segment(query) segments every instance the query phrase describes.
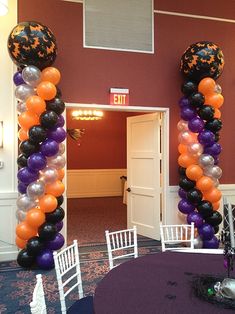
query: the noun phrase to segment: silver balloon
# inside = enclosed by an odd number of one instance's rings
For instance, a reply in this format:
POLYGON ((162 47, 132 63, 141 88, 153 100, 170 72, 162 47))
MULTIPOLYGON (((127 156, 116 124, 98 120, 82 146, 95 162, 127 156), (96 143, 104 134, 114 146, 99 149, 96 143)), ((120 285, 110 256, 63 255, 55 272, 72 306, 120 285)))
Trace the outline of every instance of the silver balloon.
POLYGON ((41 181, 38 180, 38 181, 33 182, 28 185, 27 190, 27 194, 30 198, 35 200, 43 196, 45 192, 45 183, 41 181))
POLYGON ((21 222, 25 220, 26 216, 27 213, 23 211, 18 209, 16 212, 16 216, 17 220, 21 222))
POLYGON ((39 83, 41 80, 41 71, 36 67, 32 65, 27 65, 22 71, 22 77, 25 82, 31 86, 36 87, 39 83))
POLYGON ((191 155, 195 155, 200 156, 202 154, 203 150, 203 146, 199 143, 191 143, 191 145, 190 143, 188 147, 188 151, 191 155))
POLYGON ((189 131, 183 131, 179 133, 178 138, 179 143, 186 145, 188 145, 195 142, 195 133, 193 133, 189 131))
POLYGON ((220 85, 218 84, 216 84, 214 92, 215 91, 217 93, 221 94, 222 93, 222 89, 220 85))
POLYGON ((199 237, 201 236, 199 236, 195 238, 194 241, 194 248, 199 249, 203 247, 203 242, 201 238, 199 237))
POLYGON ((65 147, 64 143, 60 143, 59 146, 59 150, 58 152, 61 156, 65 151, 65 147))
POLYGON ((215 179, 220 179, 222 175, 222 169, 218 166, 214 165, 214 166, 211 167, 211 166, 204 168, 204 175, 211 177, 215 179))
POLYGON ((218 187, 220 183, 218 179, 212 178, 211 178, 213 181, 214 187, 218 187))
POLYGON ((65 168, 64 167, 66 163, 66 160, 64 155, 56 154, 58 155, 52 156, 54 157, 47 158, 47 162, 48 166, 53 167, 57 169, 65 168))
POLYGON ((35 95, 36 93, 33 87, 29 85, 25 84, 20 84, 22 85, 17 86, 15 90, 15 96, 17 99, 18 100, 22 102, 25 102, 29 96, 35 95))
POLYGON ((42 180, 45 184, 49 184, 55 182, 58 178, 58 173, 56 169, 53 167, 47 166, 42 170, 41 169, 40 174, 39 178, 41 182, 42 180))
POLYGON ((18 102, 17 105, 17 109, 18 113, 22 113, 26 111, 27 110, 26 105, 24 102, 18 102))
POLYGON ((203 168, 209 167, 214 165, 214 159, 211 155, 207 154, 203 154, 199 157, 198 161, 199 165, 203 168))
POLYGON ((187 131, 188 129, 188 122, 184 120, 181 119, 178 123, 177 125, 177 129, 181 132, 182 131, 187 131))
POLYGON ((23 194, 19 196, 16 202, 17 207, 18 209, 26 212, 30 209, 36 206, 37 203, 26 194, 23 194))

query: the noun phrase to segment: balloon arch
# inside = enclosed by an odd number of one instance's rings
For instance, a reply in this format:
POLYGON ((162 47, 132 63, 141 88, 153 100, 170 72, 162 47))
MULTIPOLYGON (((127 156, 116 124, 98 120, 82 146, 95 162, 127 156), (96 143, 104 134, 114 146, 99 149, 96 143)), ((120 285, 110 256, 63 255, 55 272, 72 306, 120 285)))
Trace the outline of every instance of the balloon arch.
POLYGON ((16 260, 20 266, 29 268, 35 265, 42 269, 49 269, 54 267, 53 256, 53 251, 61 248, 64 244, 64 236, 59 232, 63 227, 63 220, 65 213, 62 207, 64 187, 63 180, 66 161, 64 155, 65 147, 63 143, 66 137, 66 132, 63 127, 65 122, 62 114, 65 109, 65 105, 61 97, 61 92, 57 86, 61 77, 59 70, 52 66, 57 56, 57 50, 56 39, 48 27, 36 22, 22 22, 15 26, 8 37, 8 50, 10 56, 19 69, 14 75, 13 80, 16 86, 15 91, 15 96, 17 100, 18 121, 19 129, 18 133, 20 154, 17 160, 19 169, 17 174, 19 195, 17 201, 17 208, 16 215, 19 222, 16 228, 16 245, 21 249, 16 260))
POLYGON ((220 107, 223 105, 224 99, 221 93, 221 87, 215 81, 222 73, 224 62, 223 54, 220 48, 212 42, 203 41, 190 45, 184 53, 181 59, 181 71, 185 79, 181 89, 184 96, 179 100, 180 114, 180 120, 177 125, 179 133, 178 137, 179 141, 178 150, 180 154, 178 158, 179 172, 180 177, 179 182, 179 189, 178 193, 181 199, 177 205, 181 215, 185 216, 188 223, 194 222, 196 229, 196 235, 195 246, 206 248, 218 248, 220 242, 215 235, 219 229, 219 225, 222 221, 222 217, 218 210, 220 206, 220 202, 222 194, 219 188, 219 180, 222 174, 222 169, 218 166, 219 160, 219 155, 222 149, 219 143, 220 136, 219 132, 222 127, 220 107))

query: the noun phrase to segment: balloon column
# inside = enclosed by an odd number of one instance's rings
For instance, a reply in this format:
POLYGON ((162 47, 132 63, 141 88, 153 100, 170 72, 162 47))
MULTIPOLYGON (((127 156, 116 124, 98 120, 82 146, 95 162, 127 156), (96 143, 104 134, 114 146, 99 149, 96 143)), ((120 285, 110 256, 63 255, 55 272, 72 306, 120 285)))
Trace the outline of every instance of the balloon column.
POLYGON ((219 180, 222 174, 222 169, 218 166, 219 160, 219 155, 222 149, 219 143, 220 136, 219 132, 222 127, 220 107, 223 105, 224 99, 221 93, 221 87, 214 81, 221 75, 224 64, 223 54, 220 48, 212 42, 203 41, 193 44, 186 49, 181 59, 181 71, 185 79, 181 89, 184 96, 179 100, 180 112, 180 119, 177 126, 179 133, 178 137, 179 141, 178 150, 180 155, 178 159, 180 179, 179 180, 179 189, 178 193, 181 199, 178 204, 178 208, 181 213, 185 215, 188 223, 194 222, 197 231, 196 246, 207 248, 218 248, 219 242, 215 235, 219 229, 219 225, 222 221, 222 217, 218 210, 220 206, 221 192, 219 189, 219 180))
POLYGON ((63 202, 63 193, 65 188, 62 182, 64 175, 64 167, 66 162, 64 154, 65 148, 63 142, 66 137, 66 132, 63 127, 65 122, 62 114, 65 108, 59 89, 56 87, 60 80, 61 75, 58 69, 51 66, 55 60, 57 53, 57 49, 55 37, 47 27, 37 22, 23 22, 14 27, 8 38, 8 50, 10 56, 19 69, 14 75, 13 80, 16 86, 15 95, 17 103, 19 131, 18 133, 20 153, 17 160, 19 168, 17 176, 19 196, 17 200, 17 208, 16 215, 19 222, 16 228, 16 245, 21 249, 16 260, 21 267, 30 267, 36 264, 39 268, 46 269, 54 267, 53 258, 53 250, 58 250, 64 245, 64 239, 60 231, 63 226, 64 211, 61 206, 63 202))

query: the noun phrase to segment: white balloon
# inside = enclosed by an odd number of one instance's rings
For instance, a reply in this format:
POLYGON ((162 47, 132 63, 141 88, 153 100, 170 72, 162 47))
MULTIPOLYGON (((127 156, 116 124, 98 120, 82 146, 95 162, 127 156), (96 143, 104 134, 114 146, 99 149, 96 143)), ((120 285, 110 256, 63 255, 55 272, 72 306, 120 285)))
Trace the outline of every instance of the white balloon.
POLYGON ((61 169, 64 168, 65 164, 66 164, 66 160, 64 155, 56 154, 58 155, 52 156, 54 157, 47 158, 47 162, 48 166, 53 167, 57 169, 61 169))
POLYGON ((45 192, 45 183, 41 181, 38 180, 38 181, 33 182, 28 185, 27 190, 27 195, 32 199, 37 199, 43 196, 45 192))
POLYGON ((64 143, 60 143, 59 145, 59 149, 58 153, 61 155, 64 154, 65 150, 65 146, 64 143))
POLYGON ((25 82, 31 86, 36 87, 39 83, 41 80, 41 71, 36 67, 32 65, 27 65, 22 71, 22 77, 25 82))
POLYGON ((220 179, 222 175, 222 169, 218 166, 214 165, 214 166, 211 167, 211 166, 205 168, 204 171, 204 175, 206 175, 215 179, 220 179))
POLYGON ((18 102, 17 105, 17 109, 18 113, 22 113, 26 111, 27 110, 26 105, 24 102, 18 102))
POLYGON ((187 131, 188 129, 188 122, 184 120, 181 119, 178 123, 177 125, 177 129, 181 132, 182 131, 187 131))
POLYGON ((26 216, 27 213, 23 211, 18 209, 16 212, 16 218, 19 219, 17 220, 21 222, 25 220, 26 216))
POLYGON ((203 150, 203 146, 199 143, 191 143, 191 145, 190 143, 188 147, 188 151, 191 155, 195 155, 200 156, 202 154, 203 150))
POLYGON ((15 90, 15 96, 19 101, 24 102, 26 101, 28 97, 36 94, 36 93, 33 87, 29 85, 25 84, 20 84, 22 85, 17 86, 15 90))
POLYGON ((37 203, 26 194, 23 194, 19 196, 16 202, 17 207, 18 209, 26 212, 30 209, 36 206, 37 203))
POLYGON ((207 154, 203 154, 199 157, 198 161, 199 165, 203 168, 210 167, 214 165, 214 159, 211 155, 207 154))
POLYGON ((55 182, 58 178, 58 173, 55 167, 46 166, 43 170, 40 171, 40 181, 42 181, 46 184, 49 184, 55 182))

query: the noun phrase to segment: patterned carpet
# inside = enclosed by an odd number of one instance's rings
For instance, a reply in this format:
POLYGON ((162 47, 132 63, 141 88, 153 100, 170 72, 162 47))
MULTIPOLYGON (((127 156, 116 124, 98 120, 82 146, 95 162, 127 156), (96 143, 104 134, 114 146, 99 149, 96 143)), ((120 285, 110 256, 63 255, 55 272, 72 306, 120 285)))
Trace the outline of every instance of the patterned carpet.
MULTIPOLYGON (((0 262, 0 313, 14 314, 25 314, 30 313, 29 304, 32 299, 32 295, 36 280, 34 276, 38 273, 42 273, 48 314, 56 313, 60 313, 60 307, 57 284, 54 270, 48 271, 36 270, 24 270, 17 265, 16 261, 9 262, 0 262)), ((83 287, 85 295, 93 294, 97 283, 102 279, 109 270, 106 247, 104 244, 98 245, 91 245, 90 242, 88 246, 82 245, 79 249, 82 275, 83 287)), ((160 251, 160 242, 146 238, 140 236, 138 239, 138 248, 139 256, 147 254, 152 254, 160 251)), ((70 298, 71 304, 76 298, 76 294, 70 294, 70 298)))

